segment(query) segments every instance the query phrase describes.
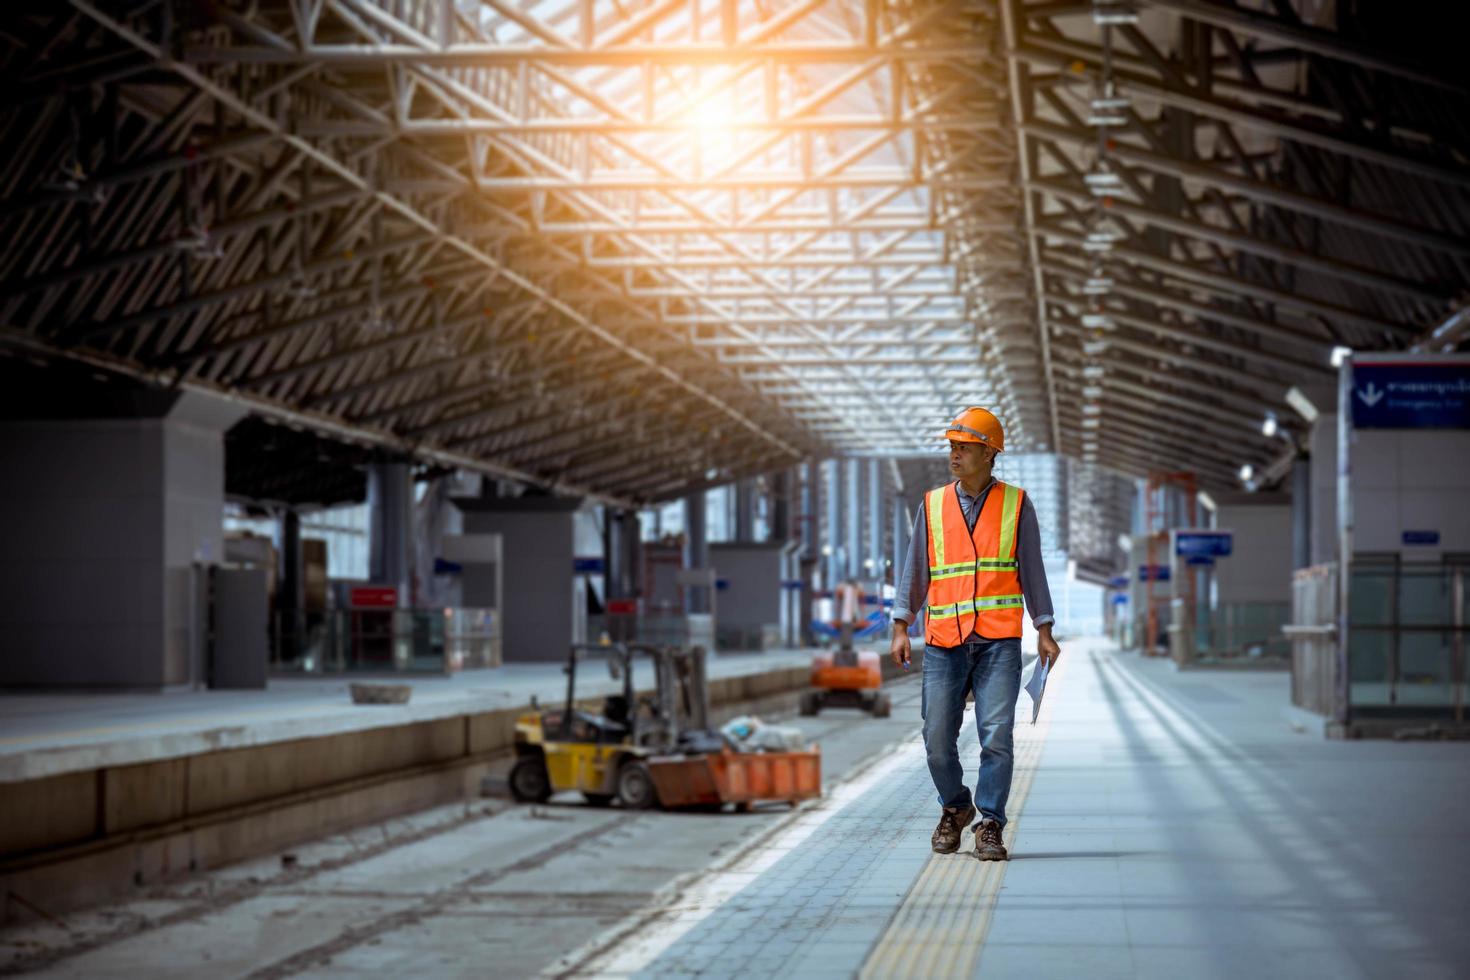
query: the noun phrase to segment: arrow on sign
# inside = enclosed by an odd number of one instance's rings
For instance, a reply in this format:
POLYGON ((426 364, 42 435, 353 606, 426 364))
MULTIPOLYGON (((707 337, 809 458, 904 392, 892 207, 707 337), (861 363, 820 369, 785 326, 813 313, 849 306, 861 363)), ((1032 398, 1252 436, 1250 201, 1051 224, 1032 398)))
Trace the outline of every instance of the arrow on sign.
POLYGON ((1381 401, 1385 393, 1370 382, 1366 388, 1357 390, 1357 397, 1362 400, 1365 405, 1371 408, 1381 401))

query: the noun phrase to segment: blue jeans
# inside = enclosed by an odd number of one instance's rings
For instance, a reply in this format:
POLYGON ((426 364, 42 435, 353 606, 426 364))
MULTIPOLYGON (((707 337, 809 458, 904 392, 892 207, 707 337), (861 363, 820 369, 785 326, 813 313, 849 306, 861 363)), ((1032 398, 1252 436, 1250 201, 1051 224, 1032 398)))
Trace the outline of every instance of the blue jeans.
POLYGON ((982 817, 995 819, 1002 827, 1006 824, 1005 807, 1012 779, 1014 714, 1021 683, 1021 643, 1019 637, 994 640, 975 640, 954 649, 927 645, 923 665, 921 708, 928 764, 942 807, 962 809, 973 803, 958 755, 957 743, 968 691, 975 691, 975 711, 981 751, 979 776, 973 802, 982 817))

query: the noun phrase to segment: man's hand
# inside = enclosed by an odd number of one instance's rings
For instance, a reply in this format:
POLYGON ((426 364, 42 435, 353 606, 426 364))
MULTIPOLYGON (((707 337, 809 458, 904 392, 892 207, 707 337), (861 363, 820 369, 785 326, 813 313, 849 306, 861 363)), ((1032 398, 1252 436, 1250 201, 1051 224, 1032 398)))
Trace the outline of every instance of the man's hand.
POLYGON ((894 664, 905 669, 909 668, 911 661, 911 650, 910 641, 907 633, 908 625, 896 619, 893 623, 893 632, 890 647, 890 654, 894 664))
POLYGON ((1060 646, 1053 637, 1051 624, 1046 624, 1038 629, 1038 654, 1045 663, 1048 670, 1052 668, 1060 654, 1060 646))

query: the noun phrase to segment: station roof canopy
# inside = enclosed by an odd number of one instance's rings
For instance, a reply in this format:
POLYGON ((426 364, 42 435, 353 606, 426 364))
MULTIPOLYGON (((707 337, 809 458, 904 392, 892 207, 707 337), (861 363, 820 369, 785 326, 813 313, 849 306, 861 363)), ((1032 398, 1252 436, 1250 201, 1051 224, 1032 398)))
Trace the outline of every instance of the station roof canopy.
POLYGON ((1204 487, 1234 485, 1241 464, 1268 471, 1293 427, 1287 389, 1330 380, 1332 350, 1457 347, 1470 249, 1470 92, 1448 4, 1185 0, 756 3, 731 0, 268 0, 188 3, 8 3, 0 25, 1 135, 9 157, 0 185, 0 351, 87 363, 163 383, 227 391, 267 415, 350 442, 625 502, 651 502, 819 455, 928 453, 957 409, 983 403, 1003 417, 1011 448, 1056 451, 1126 473, 1193 469, 1204 487))

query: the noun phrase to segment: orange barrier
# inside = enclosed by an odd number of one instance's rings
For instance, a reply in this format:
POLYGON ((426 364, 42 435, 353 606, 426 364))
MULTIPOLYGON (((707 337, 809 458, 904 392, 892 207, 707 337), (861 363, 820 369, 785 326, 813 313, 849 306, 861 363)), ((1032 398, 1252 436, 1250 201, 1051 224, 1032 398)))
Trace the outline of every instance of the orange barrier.
POLYGON ((728 752, 687 757, 659 757, 649 760, 650 772, 663 807, 713 806, 732 803, 744 806, 763 801, 786 801, 792 803, 821 796, 821 755, 818 747, 806 751, 775 753, 744 753, 728 752))

